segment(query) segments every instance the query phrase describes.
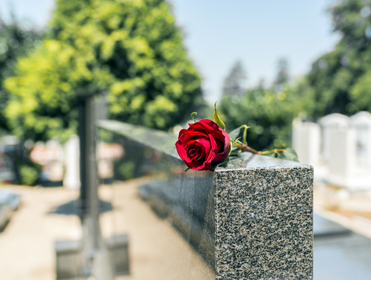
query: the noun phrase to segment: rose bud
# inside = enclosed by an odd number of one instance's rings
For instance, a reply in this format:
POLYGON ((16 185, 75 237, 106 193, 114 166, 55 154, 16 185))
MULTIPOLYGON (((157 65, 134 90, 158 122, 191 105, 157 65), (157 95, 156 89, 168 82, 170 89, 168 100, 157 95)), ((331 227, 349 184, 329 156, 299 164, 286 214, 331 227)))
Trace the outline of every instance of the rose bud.
POLYGON ((182 129, 179 133, 178 140, 175 145, 179 155, 189 168, 196 170, 209 170, 211 166, 223 162, 228 156, 231 148, 230 139, 226 131, 220 128, 218 124, 208 119, 203 119, 194 123, 189 123, 189 129, 182 129))

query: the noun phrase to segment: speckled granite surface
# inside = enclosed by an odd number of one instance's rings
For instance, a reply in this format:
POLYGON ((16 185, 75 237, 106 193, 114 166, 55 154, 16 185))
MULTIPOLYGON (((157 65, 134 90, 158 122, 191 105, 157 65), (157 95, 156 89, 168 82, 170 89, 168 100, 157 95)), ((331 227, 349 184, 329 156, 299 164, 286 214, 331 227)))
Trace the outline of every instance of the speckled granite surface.
POLYGON ((218 167, 215 171, 214 178, 216 186, 215 199, 215 218, 216 222, 215 239, 215 267, 217 279, 312 279, 313 253, 313 170, 311 166, 245 153, 241 157, 230 161, 226 167, 218 167))

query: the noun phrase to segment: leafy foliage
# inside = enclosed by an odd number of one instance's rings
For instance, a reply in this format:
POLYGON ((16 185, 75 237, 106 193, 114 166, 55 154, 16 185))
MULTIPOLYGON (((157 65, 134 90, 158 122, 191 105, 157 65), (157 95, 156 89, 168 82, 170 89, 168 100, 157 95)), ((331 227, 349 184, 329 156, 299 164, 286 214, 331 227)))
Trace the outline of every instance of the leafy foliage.
POLYGON ((299 160, 296 151, 292 148, 286 148, 288 149, 284 149, 278 150, 280 149, 267 151, 266 152, 262 152, 262 155, 270 156, 276 158, 280 159, 289 160, 297 162, 299 162, 299 160))
POLYGON ((329 9, 334 25, 334 31, 341 33, 341 39, 333 51, 322 56, 313 63, 311 72, 306 76, 307 86, 301 89, 312 93, 316 106, 313 110, 313 116, 316 118, 327 114, 336 112, 349 115, 362 110, 371 111, 371 81, 370 77, 371 71, 371 9, 370 5, 367 1, 359 0, 351 1, 339 1, 329 9))
POLYGON ((277 75, 274 82, 275 88, 277 92, 281 91, 283 86, 288 82, 289 78, 288 62, 286 58, 281 58, 278 62, 278 70, 277 75))
POLYGON ((234 97, 238 97, 242 95, 245 91, 243 84, 247 77, 246 73, 240 61, 237 61, 233 66, 230 71, 230 72, 226 78, 225 78, 222 91, 224 96, 225 95, 234 97))
POLYGON ((237 156, 239 152, 248 151, 257 154, 269 156, 276 158, 294 161, 299 162, 299 160, 296 151, 292 148, 279 149, 275 149, 267 151, 257 151, 248 146, 247 145, 247 131, 249 127, 246 125, 242 125, 232 131, 228 134, 231 140, 231 149, 230 156, 237 156))
POLYGON ((39 174, 41 170, 40 168, 29 164, 23 164, 19 165, 20 180, 20 184, 24 185, 31 186, 35 185, 39 176, 39 174))
POLYGON ((299 99, 296 95, 296 90, 286 86, 283 91, 276 94, 273 89, 268 89, 258 88, 247 90, 245 94, 240 98, 236 99, 232 97, 224 96, 220 106, 220 115, 225 122, 227 128, 239 128, 242 124, 246 124, 250 127, 247 131, 247 145, 259 151, 266 149, 279 148, 284 148, 290 145, 292 120, 302 112, 306 110, 305 99, 299 99))
POLYGON ((20 60, 17 66, 16 75, 6 81, 6 87, 14 95, 6 111, 11 127, 18 136, 35 139, 46 139, 56 136, 68 137, 76 128, 76 92, 83 90, 98 94, 103 90, 107 91, 110 118, 161 129, 166 129, 180 122, 187 116, 190 108, 197 110, 198 106, 203 104, 200 85, 201 78, 190 60, 182 43, 181 31, 175 25, 173 16, 169 11, 169 5, 163 0, 77 0, 73 1, 57 0, 47 37, 39 47, 29 56, 20 60))
POLYGON ((11 22, 7 22, 0 18, 0 127, 4 130, 9 130, 4 113, 5 108, 8 103, 9 97, 9 92, 4 87, 3 83, 5 79, 13 75, 16 62, 18 58, 26 55, 28 50, 38 43, 41 36, 39 32, 33 29, 26 29, 21 26, 14 14, 11 14, 11 22))

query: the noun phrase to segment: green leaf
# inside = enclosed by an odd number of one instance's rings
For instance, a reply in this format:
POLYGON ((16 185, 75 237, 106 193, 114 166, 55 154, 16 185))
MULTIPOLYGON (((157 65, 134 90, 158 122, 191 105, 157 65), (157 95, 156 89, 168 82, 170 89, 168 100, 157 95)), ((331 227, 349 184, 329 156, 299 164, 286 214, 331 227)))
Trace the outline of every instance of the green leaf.
POLYGON ((240 148, 233 146, 229 154, 230 156, 234 156, 238 155, 239 151, 240 153, 240 148))
POLYGON ((195 122, 196 122, 195 117, 197 114, 197 112, 192 112, 194 113, 190 113, 192 114, 190 115, 192 120, 195 122))
POLYGON ((230 138, 233 145, 236 143, 242 144, 246 144, 247 146, 246 138, 248 126, 244 125, 240 127, 235 129, 228 134, 230 138), (237 140, 237 142, 234 142, 234 140, 237 140), (238 140, 242 140, 242 142, 240 141, 238 140))
POLYGON ((226 130, 225 124, 223 122, 218 115, 217 112, 216 106, 217 102, 215 102, 214 107, 214 119, 215 121, 219 126, 220 127, 225 130, 226 130))
POLYGON ((186 168, 184 172, 186 172, 192 168, 188 167, 187 170, 186 168))
POLYGON ((288 148, 283 152, 287 159, 290 160, 297 162, 299 162, 298 156, 296 152, 293 148, 288 148))
POLYGON ((276 153, 275 152, 271 152, 271 153, 264 154, 264 156, 269 156, 275 158, 276 158, 276 153))
POLYGON ((236 145, 235 147, 237 140, 231 140, 231 149, 229 153, 229 155, 235 155, 239 153, 240 151, 240 147, 239 149, 236 145))
POLYGON ((232 151, 238 151, 240 149, 238 147, 234 147, 233 146, 232 151))
POLYGON ((274 153, 274 157, 280 159, 287 160, 287 158, 285 154, 283 153, 285 152, 278 151, 274 153))
POLYGON ((238 138, 242 139, 243 137, 243 132, 244 132, 243 128, 239 127, 233 130, 229 133, 228 134, 231 140, 234 139, 238 139, 238 138))
POLYGON ((291 148, 288 148, 284 150, 286 151, 281 152, 283 151, 272 152, 267 154, 263 154, 266 156, 269 156, 280 159, 293 161, 298 162, 299 162, 297 154, 295 150, 291 148))

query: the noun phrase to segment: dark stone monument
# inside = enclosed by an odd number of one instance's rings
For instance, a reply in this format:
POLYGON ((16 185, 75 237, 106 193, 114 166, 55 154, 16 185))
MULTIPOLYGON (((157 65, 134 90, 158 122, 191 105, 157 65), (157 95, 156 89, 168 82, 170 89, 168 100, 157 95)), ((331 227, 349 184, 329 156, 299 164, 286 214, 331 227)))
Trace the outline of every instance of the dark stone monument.
POLYGON ((97 114, 99 105, 103 106, 101 101, 95 104, 94 95, 89 92, 79 92, 78 98, 79 116, 79 126, 78 130, 80 143, 80 181, 81 183, 79 205, 79 215, 81 222, 83 234, 81 241, 59 241, 55 243, 56 257, 56 265, 57 279, 75 279, 79 278, 112 279, 117 275, 129 273, 128 236, 124 235, 117 236, 104 241, 100 229, 99 220, 100 206, 99 208, 98 185, 96 153, 96 124, 97 116, 103 118, 97 114))
MULTIPOLYGON (((122 144, 126 154, 115 163, 115 180, 125 180, 146 175, 147 182, 139 187, 138 192, 160 218, 168 219, 213 271, 215 279, 313 279, 313 167, 304 164, 247 153, 242 153, 237 157, 232 158, 226 165, 218 165, 214 172, 208 171, 199 172, 190 170, 185 172, 186 166, 180 159, 175 149, 176 136, 167 133, 113 121, 101 121, 97 124, 100 129, 111 133, 113 142, 122 144)), ((195 273, 193 277, 205 278, 202 273, 195 273)), ((191 251, 182 255, 186 257, 192 255, 191 251)))

